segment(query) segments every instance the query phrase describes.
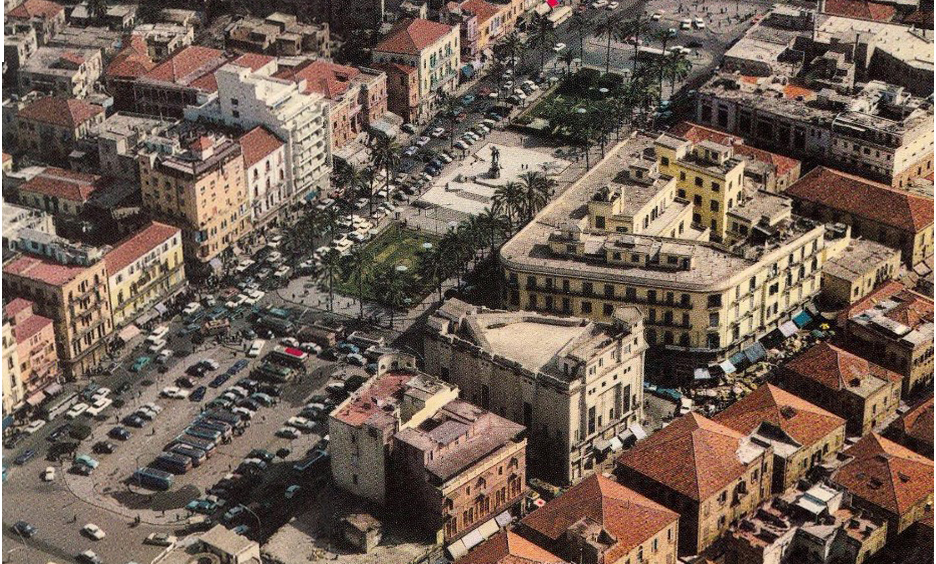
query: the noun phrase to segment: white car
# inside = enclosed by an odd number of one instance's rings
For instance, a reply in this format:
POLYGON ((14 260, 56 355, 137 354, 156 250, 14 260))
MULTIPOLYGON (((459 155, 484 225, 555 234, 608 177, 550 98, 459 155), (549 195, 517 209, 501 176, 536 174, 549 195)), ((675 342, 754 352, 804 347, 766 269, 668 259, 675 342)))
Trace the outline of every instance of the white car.
POLYGON ((55 468, 51 466, 47 466, 42 475, 42 480, 46 482, 52 482, 55 478, 55 468))
MULTIPOLYGON (((532 91, 535 91, 539 89, 539 87, 536 83, 531 80, 527 80, 523 82, 523 87, 532 91)), ((481 123, 486 123, 487 120, 486 120, 481 123)))
POLYGON ((215 360, 210 358, 208 359, 203 360, 203 363, 208 366, 210 370, 217 370, 220 366, 220 364, 215 360))
POLYGON ((189 396, 189 392, 174 386, 170 386, 163 389, 160 394, 163 397, 174 399, 184 399, 189 396))
POLYGON ((286 425, 302 430, 309 431, 313 430, 314 426, 314 423, 307 419, 303 417, 299 416, 293 416, 286 421, 286 425))
POLYGON ((83 527, 82 532, 94 540, 98 541, 104 539, 106 535, 104 531, 99 527, 92 523, 88 523, 83 527))
POLYGON ((275 235, 270 237, 267 242, 267 246, 275 248, 279 246, 283 239, 282 235, 275 235))
POLYGON ((614 10, 618 8, 620 4, 616 1, 611 1, 606 8, 608 10, 614 10))
POLYGON ((280 344, 287 347, 294 347, 294 348, 299 346, 299 341, 292 337, 288 337, 281 340, 280 344))
POLYGON ((86 404, 82 402, 74 405, 67 411, 65 415, 67 419, 74 419, 76 418, 86 411, 90 407, 86 404))
POLYGON ((200 309, 202 305, 197 302, 189 302, 183 310, 183 315, 190 315, 194 313, 200 309))
POLYGON ((167 547, 174 546, 177 540, 176 536, 165 533, 158 533, 154 532, 147 536, 143 543, 146 544, 167 547))
POLYGON ((246 292, 248 297, 245 301, 245 304, 254 305, 261 299, 265 296, 265 292, 258 290, 250 290, 246 292))
POLYGON ((553 49, 557 54, 566 48, 566 44, 561 42, 559 42, 554 45, 553 49))
POLYGON ((30 434, 34 433, 46 425, 46 421, 41 419, 37 420, 33 421, 26 426, 24 430, 25 432, 30 434))
POLYGON ((113 403, 112 399, 105 397, 101 397, 93 401, 92 405, 86 410, 86 413, 91 416, 96 416, 113 403))
POLYGON ((292 427, 287 426, 281 428, 276 432, 276 436, 292 440, 297 438, 301 436, 301 433, 296 429, 292 427))
POLYGON ((703 18, 695 18, 693 22, 693 23, 697 29, 705 29, 706 25, 702 19, 703 18))
POLYGON ((363 233, 355 232, 350 234, 349 233, 349 237, 352 241, 357 242, 363 242, 367 240, 367 235, 363 233))
POLYGON ((148 402, 140 407, 148 409, 155 414, 159 414, 163 409, 163 408, 152 402, 148 402))
POLYGON ((438 128, 433 129, 431 133, 431 137, 439 138, 445 135, 446 131, 445 128, 441 127, 436 127, 438 128))
POLYGON ((604 7, 608 4, 608 0, 596 0, 596 1, 592 3, 592 7, 595 8, 600 8, 604 7))
POLYGON ((322 347, 316 343, 310 342, 305 342, 300 344, 299 348, 305 352, 309 354, 313 354, 318 355, 323 351, 322 347))
POLYGON ((266 341, 261 339, 255 339, 251 345, 247 353, 247 358, 254 358, 258 357, 261 353, 266 341))
POLYGON ((430 138, 426 136, 420 136, 416 141, 416 145, 420 147, 425 146, 430 140, 430 138))
POLYGON ((467 150, 468 148, 468 143, 467 143, 462 140, 459 140, 455 142, 453 146, 458 149, 463 150, 467 150))
POLYGON ((684 30, 688 30, 691 29, 692 25, 692 20, 688 18, 687 18, 680 20, 680 28, 684 30))
POLYGON ((663 15, 664 12, 661 10, 656 12, 650 17, 654 21, 659 21, 662 19, 663 15))
POLYGON ((407 157, 411 157, 415 155, 417 153, 418 149, 419 148, 414 145, 412 145, 408 147, 403 151, 403 155, 407 157))

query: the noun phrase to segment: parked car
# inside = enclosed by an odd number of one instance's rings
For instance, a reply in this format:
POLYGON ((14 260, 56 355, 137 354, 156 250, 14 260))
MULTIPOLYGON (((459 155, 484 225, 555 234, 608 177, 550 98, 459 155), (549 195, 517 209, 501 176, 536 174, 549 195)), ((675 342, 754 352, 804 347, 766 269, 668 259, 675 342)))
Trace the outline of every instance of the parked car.
POLYGON ((176 536, 165 533, 160 533, 154 532, 147 536, 143 543, 146 544, 165 547, 174 546, 177 540, 176 536))
POLYGON ((276 436, 292 440, 297 438, 300 436, 300 432, 294 428, 286 426, 288 427, 282 427, 276 432, 276 436))
POLYGON ((119 426, 114 426, 108 433, 109 437, 124 441, 131 437, 131 433, 124 428, 119 426))
POLYGON ((30 538, 37 533, 37 529, 26 521, 17 521, 11 528, 14 532, 21 536, 25 538, 30 538))
POLYGON ((94 540, 99 541, 105 538, 106 534, 101 528, 96 525, 92 523, 88 523, 82 528, 82 532, 89 537, 94 540))
POLYGON ((43 481, 48 482, 52 482, 55 478, 55 468, 51 466, 47 466, 43 472, 42 477, 43 481))
POLYGON ((27 449, 24 451, 14 459, 14 464, 20 466, 24 465, 37 455, 37 451, 33 449, 27 449))

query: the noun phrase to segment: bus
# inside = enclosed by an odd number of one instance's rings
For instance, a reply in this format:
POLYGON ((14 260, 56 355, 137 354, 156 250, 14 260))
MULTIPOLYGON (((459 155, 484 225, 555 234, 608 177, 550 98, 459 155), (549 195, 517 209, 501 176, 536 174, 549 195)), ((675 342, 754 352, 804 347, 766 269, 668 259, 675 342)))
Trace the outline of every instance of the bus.
POLYGON ((197 426, 197 424, 194 424, 186 428, 184 432, 195 437, 201 438, 213 441, 217 441, 221 436, 221 432, 197 426))
POLYGON ((155 464, 161 468, 173 474, 184 474, 193 467, 193 462, 191 458, 183 455, 172 453, 161 453, 156 459, 155 464))
POLYGON ((214 441, 208 440, 185 433, 182 433, 174 439, 173 443, 170 443, 170 447, 176 444, 180 444, 199 449, 206 453, 207 457, 211 457, 216 445, 214 441))
POLYGON ((207 420, 219 421, 228 425, 234 428, 239 428, 245 426, 240 416, 231 412, 223 410, 211 410, 204 413, 201 418, 207 420))
POLYGON ((229 439, 233 434, 231 426, 219 421, 203 418, 198 418, 193 424, 194 426, 212 430, 220 432, 223 439, 229 439))
POLYGON ((167 472, 149 467, 143 467, 135 471, 132 477, 133 482, 147 488, 166 491, 173 485, 174 476, 167 472))
POLYGON ((199 467, 207 458, 207 453, 203 450, 185 445, 180 443, 174 445, 168 449, 168 452, 190 458, 192 462, 193 467, 199 467))
POLYGON ((51 422, 54 418, 70 409, 78 401, 79 397, 78 392, 73 392, 64 397, 64 398, 46 410, 46 421, 51 422))
POLYGON ((276 382, 284 382, 292 380, 294 373, 294 369, 265 362, 256 372, 257 376, 269 380, 276 382))
POLYGON ((269 360, 282 365, 288 366, 295 369, 305 371, 309 357, 309 354, 297 348, 282 346, 276 346, 273 351, 268 354, 265 360, 269 360))

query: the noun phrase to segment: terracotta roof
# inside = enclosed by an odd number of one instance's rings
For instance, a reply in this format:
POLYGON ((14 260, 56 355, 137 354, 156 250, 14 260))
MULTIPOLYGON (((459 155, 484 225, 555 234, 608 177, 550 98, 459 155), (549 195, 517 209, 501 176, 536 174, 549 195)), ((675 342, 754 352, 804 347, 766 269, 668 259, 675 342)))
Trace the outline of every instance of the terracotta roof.
POLYGON ((32 192, 77 202, 86 202, 97 189, 101 188, 99 176, 91 174, 53 167, 48 167, 40 173, 20 185, 20 192, 32 192))
POLYGON ((5 314, 10 317, 14 317, 22 311, 33 306, 33 302, 19 297, 6 304, 3 309, 5 314))
POLYGON ((798 97, 802 97, 804 101, 809 101, 814 99, 816 95, 815 91, 793 84, 787 84, 784 88, 783 93, 785 98, 794 99, 798 97))
POLYGON ((744 398, 730 406, 713 419, 718 422, 743 434, 749 434, 756 430, 762 422, 770 424, 780 429, 803 446, 808 447, 828 435, 836 429, 845 426, 845 420, 813 404, 771 384, 765 384, 744 398))
POLYGON ((585 518, 600 525, 617 540, 604 557, 604 562, 615 562, 636 547, 679 519, 678 514, 618 483, 601 475, 593 474, 570 489, 564 494, 526 516, 520 523, 554 541, 559 540, 569 528, 585 518))
POLYGON ((48 326, 52 326, 53 321, 49 318, 35 314, 18 323, 13 327, 14 337, 18 343, 25 341, 29 339, 48 326))
POLYGON ((244 168, 247 169, 279 148, 283 146, 283 142, 262 126, 258 126, 241 136, 238 140, 240 144, 244 161, 244 168))
POLYGON ((79 99, 51 97, 37 99, 17 112, 17 119, 25 119, 73 129, 104 111, 102 107, 79 99))
POLYGON ((217 90, 217 83, 214 76, 214 72, 230 60, 222 51, 202 46, 192 45, 180 51, 142 76, 144 80, 178 85, 208 92, 213 92, 217 90))
POLYGON ((886 185, 824 167, 817 167, 786 189, 786 194, 792 197, 815 203, 907 231, 917 232, 934 224, 934 199, 892 188, 886 185))
POLYGON ((888 22, 892 20, 896 13, 896 9, 891 5, 863 0, 825 0, 823 9, 824 13, 851 18, 888 22))
POLYGON ((669 131, 670 134, 687 139, 695 143, 703 141, 712 141, 721 144, 728 145, 739 144, 743 142, 741 138, 713 129, 690 122, 686 121, 681 121, 672 127, 669 131))
POLYGON ((275 60, 272 56, 254 53, 246 53, 231 61, 231 63, 240 66, 248 68, 255 71, 275 60))
POLYGON ((668 487, 694 500, 705 500, 745 472, 746 466, 740 462, 738 451, 744 438, 740 433, 696 413, 689 413, 677 419, 618 457, 618 464, 668 487))
POLYGON ((148 253, 175 235, 180 232, 179 228, 157 222, 152 222, 139 231, 129 236, 120 242, 109 252, 104 256, 109 276, 114 275, 142 256, 148 253))
POLYGON ((7 17, 18 19, 30 19, 36 17, 40 17, 46 19, 54 18, 65 9, 62 5, 46 0, 25 0, 25 1, 6 13, 7 17))
POLYGON ((934 442, 934 397, 932 396, 920 402, 904 415, 895 423, 903 434, 918 441, 932 446, 934 442))
POLYGON ((396 72, 409 75, 410 74, 416 73, 416 68, 410 66, 397 63, 381 63, 373 65, 377 69, 383 70, 389 74, 396 72))
POLYGON ((460 5, 461 9, 469 11, 477 16, 477 23, 479 26, 496 15, 502 8, 492 4, 484 0, 468 0, 460 5))
POLYGON ((759 161, 772 164, 775 168, 778 176, 782 176, 800 164, 799 160, 746 145, 736 145, 734 151, 736 155, 747 156, 759 161))
POLYGON ((80 67, 85 61, 84 57, 79 54, 69 51, 65 51, 60 55, 59 59, 61 62, 68 63, 76 67, 80 67))
POLYGON ((126 46, 118 53, 104 71, 105 77, 120 78, 136 78, 145 74, 156 67, 156 62, 149 57, 144 36, 137 34, 129 34, 123 39, 126 46))
POLYGON ((870 375, 885 381, 901 381, 901 376, 854 354, 832 345, 827 342, 823 342, 814 346, 802 353, 786 364, 784 368, 801 376, 812 380, 831 390, 840 390, 852 387, 855 383, 855 379, 861 380, 870 375))
POLYGON ((909 289, 898 281, 889 281, 852 306, 840 312, 837 323, 842 328, 849 319, 873 307, 877 303, 893 297, 899 299, 902 303, 888 311, 885 316, 914 329, 922 321, 934 321, 934 303, 932 299, 909 289), (913 324, 907 324, 914 321, 917 321, 913 324))
POLYGON ((359 69, 318 59, 290 68, 285 68, 273 76, 297 82, 306 79, 306 86, 305 93, 318 93, 331 100, 336 99, 347 91, 352 80, 360 74, 359 69))
POLYGON ((897 515, 904 515, 914 504, 933 493, 934 469, 933 461, 883 437, 875 433, 869 433, 843 452, 854 459, 843 465, 833 477, 833 481, 844 487, 854 495, 897 515))
POLYGON ((928 9, 918 9, 904 18, 903 18, 902 23, 909 25, 914 25, 920 28, 933 30, 934 26, 934 12, 932 8, 928 9))
POLYGON ((451 31, 452 26, 423 19, 413 19, 409 18, 400 21, 374 49, 376 51, 417 55, 424 49, 431 45, 440 38, 451 31))
POLYGON ((502 531, 474 549, 468 554, 457 560, 456 564, 524 564, 557 563, 564 562, 561 558, 527 540, 515 533, 508 531, 502 531))
POLYGON ((4 266, 3 271, 4 275, 15 275, 52 286, 60 286, 72 280, 85 271, 86 267, 78 265, 64 265, 47 258, 33 255, 21 255, 4 266))

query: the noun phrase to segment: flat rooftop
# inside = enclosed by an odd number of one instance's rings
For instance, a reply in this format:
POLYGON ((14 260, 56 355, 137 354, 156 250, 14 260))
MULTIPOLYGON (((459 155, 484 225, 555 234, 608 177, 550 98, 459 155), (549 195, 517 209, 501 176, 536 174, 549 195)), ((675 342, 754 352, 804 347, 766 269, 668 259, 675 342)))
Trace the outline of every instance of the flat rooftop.
POLYGON ((494 319, 500 322, 504 316, 497 314, 482 314, 474 318, 484 340, 488 345, 487 349, 496 354, 518 362, 529 370, 536 372, 544 370, 549 364, 553 363, 558 355, 582 337, 590 334, 593 328, 588 324, 582 323, 565 325, 525 317, 511 322, 487 324, 494 319))
POLYGON ((863 239, 856 239, 851 241, 845 250, 837 256, 826 261, 822 268, 823 272, 844 280, 853 281, 878 268, 882 262, 890 258, 898 251, 874 241, 863 239))

